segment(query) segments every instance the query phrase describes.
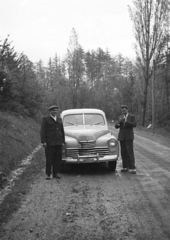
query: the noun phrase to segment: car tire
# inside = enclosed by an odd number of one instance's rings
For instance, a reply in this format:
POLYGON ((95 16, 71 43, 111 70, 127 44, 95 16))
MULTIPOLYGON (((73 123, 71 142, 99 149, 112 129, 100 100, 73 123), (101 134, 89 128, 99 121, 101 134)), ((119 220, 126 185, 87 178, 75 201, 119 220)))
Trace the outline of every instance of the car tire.
POLYGON ((67 172, 67 169, 66 164, 62 164, 61 167, 60 172, 63 173, 67 172))
POLYGON ((116 170, 117 162, 118 161, 111 161, 113 162, 108 162, 108 164, 109 170, 114 172, 116 170))

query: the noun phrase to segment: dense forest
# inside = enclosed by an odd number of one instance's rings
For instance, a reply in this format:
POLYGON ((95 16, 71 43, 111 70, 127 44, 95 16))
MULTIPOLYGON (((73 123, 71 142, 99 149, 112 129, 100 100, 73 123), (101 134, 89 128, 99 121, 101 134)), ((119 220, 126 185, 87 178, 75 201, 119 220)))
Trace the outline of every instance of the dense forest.
POLYGON ((155 126, 170 127, 170 52, 169 45, 170 41, 169 26, 169 0, 143 0, 134 0, 133 5, 129 7, 129 11, 134 27, 134 33, 135 41, 134 51, 136 51, 136 59, 132 60, 125 57, 120 53, 114 56, 110 54, 109 50, 104 50, 100 48, 93 50, 85 51, 79 42, 78 35, 73 27, 72 29, 68 48, 64 59, 60 59, 54 52, 54 57, 49 59, 47 66, 44 66, 42 59, 36 63, 31 62, 28 56, 17 52, 8 37, 5 39, 0 39, 0 111, 11 111, 32 117, 43 115, 50 104, 58 104, 61 111, 65 109, 76 108, 98 108, 104 110, 108 119, 116 119, 120 112, 120 104, 127 104, 130 112, 135 113, 139 125, 146 126, 152 122, 154 116, 155 126))

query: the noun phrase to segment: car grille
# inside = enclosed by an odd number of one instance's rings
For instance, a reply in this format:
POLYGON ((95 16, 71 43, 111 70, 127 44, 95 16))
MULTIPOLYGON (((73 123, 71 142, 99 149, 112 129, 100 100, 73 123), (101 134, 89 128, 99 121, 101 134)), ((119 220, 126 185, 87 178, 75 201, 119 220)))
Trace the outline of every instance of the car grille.
POLYGON ((106 155, 109 155, 109 151, 107 147, 103 148, 88 148, 76 149, 78 148, 71 149, 67 148, 67 157, 77 158, 78 153, 81 156, 93 155, 97 155, 98 152, 100 158, 101 157, 102 157, 106 155))
POLYGON ((94 148, 95 146, 95 141, 91 142, 79 142, 80 149, 81 148, 94 148))

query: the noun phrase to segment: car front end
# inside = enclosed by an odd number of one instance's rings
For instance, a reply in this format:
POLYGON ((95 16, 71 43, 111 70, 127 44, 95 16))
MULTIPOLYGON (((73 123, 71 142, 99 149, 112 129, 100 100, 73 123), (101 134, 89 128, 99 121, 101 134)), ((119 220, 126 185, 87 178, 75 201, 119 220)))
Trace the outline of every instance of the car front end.
POLYGON ((113 170, 115 170, 117 161, 119 156, 119 145, 117 140, 115 136, 113 136, 108 128, 107 122, 103 111, 94 109, 78 109, 80 110, 74 109, 76 110, 67 110, 63 112, 61 116, 62 116, 64 128, 65 133, 66 145, 63 149, 63 155, 62 159, 64 164, 74 164, 95 163, 108 162, 109 166, 113 170))

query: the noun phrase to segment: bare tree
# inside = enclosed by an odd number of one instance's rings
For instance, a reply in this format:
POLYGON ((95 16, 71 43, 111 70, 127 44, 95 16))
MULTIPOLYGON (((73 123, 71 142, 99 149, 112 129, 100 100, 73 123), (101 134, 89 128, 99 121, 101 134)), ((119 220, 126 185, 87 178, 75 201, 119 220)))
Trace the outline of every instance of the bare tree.
POLYGON ((73 27, 72 32, 70 39, 68 52, 67 57, 68 73, 68 74, 70 85, 72 92, 72 97, 73 107, 75 107, 75 109, 78 105, 78 93, 80 85, 83 79, 83 75, 85 70, 84 63, 84 52, 82 48, 78 42, 78 36, 74 28, 73 27))
POLYGON ((147 105, 147 101, 148 89, 149 81, 152 75, 152 62, 154 57, 156 63, 160 61, 162 50, 164 49, 166 38, 166 34, 167 28, 169 24, 169 20, 170 0, 133 0, 133 6, 129 8, 130 15, 133 23, 134 29, 134 33, 136 41, 135 48, 138 59, 141 66, 143 79, 144 80, 143 99, 142 104, 143 102, 143 108, 142 125, 145 126, 145 118, 147 105))

